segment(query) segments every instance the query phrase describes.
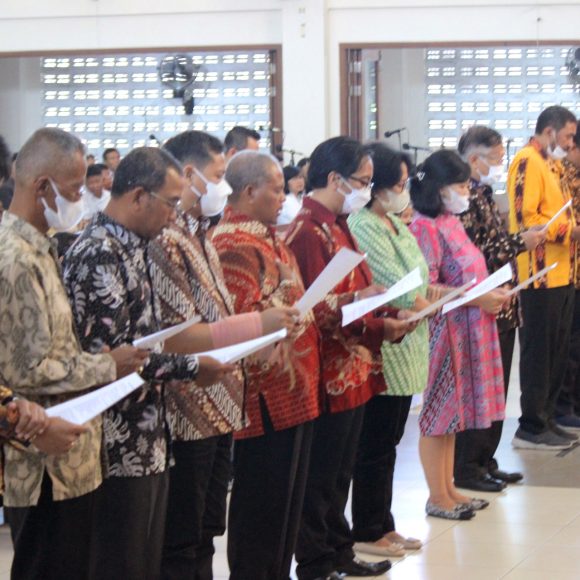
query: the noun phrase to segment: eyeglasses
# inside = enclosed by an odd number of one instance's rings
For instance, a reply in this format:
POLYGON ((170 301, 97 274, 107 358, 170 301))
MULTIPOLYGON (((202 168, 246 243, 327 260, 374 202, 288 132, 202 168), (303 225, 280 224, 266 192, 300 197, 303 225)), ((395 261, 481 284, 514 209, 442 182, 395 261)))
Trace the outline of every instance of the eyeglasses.
POLYGON ((347 179, 353 180, 359 183, 364 187, 369 187, 372 189, 374 185, 374 182, 369 180, 369 181, 365 180, 353 175, 350 176, 345 179, 349 180, 347 179))
POLYGON ((160 195, 152 191, 147 192, 153 197, 160 200, 173 210, 180 211, 182 206, 182 199, 175 200, 171 200, 167 199, 160 195))

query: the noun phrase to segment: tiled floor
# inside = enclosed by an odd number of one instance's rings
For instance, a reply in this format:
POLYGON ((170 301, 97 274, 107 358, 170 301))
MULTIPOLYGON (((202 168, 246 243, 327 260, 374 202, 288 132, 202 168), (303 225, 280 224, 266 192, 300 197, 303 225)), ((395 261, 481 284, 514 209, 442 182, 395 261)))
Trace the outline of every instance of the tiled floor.
MULTIPOLYGON (((580 574, 580 447, 563 453, 528 451, 514 451, 509 444, 516 427, 516 418, 519 414, 517 361, 514 361, 504 434, 498 455, 502 468, 522 470, 526 476, 524 483, 513 486, 500 494, 476 494, 491 501, 490 507, 478 513, 472 521, 456 523, 424 517, 424 508, 427 492, 417 454, 418 427, 416 414, 410 418, 405 436, 400 446, 396 474, 394 509, 399 531, 424 539, 424 549, 401 560, 393 560, 393 570, 379 578, 397 580, 567 580, 579 580, 580 574)), ((10 540, 7 529, 0 529, 0 580, 8 579, 11 556, 10 540)), ((214 568, 216 580, 228 579, 225 538, 219 538, 214 568)))

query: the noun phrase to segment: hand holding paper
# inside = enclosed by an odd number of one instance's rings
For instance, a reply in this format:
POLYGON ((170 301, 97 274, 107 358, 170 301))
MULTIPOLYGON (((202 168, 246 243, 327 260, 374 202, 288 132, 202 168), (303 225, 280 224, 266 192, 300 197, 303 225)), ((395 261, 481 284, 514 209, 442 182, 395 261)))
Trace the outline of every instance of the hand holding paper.
POLYGON ((489 276, 466 293, 463 297, 448 303, 443 307, 443 315, 478 298, 490 292, 505 283, 511 280, 513 273, 510 264, 507 264, 493 274, 489 276))
POLYGON ((346 248, 341 248, 310 286, 302 297, 296 302, 295 306, 299 311, 302 319, 310 310, 325 298, 328 293, 347 275, 359 264, 365 259, 365 256, 346 248))
POLYGON ((178 334, 187 328, 200 321, 202 317, 196 316, 182 323, 140 338, 133 341, 133 345, 138 348, 145 349, 151 349, 157 344, 169 338, 178 334))
POLYGON ((413 322, 418 321, 430 315, 443 307, 447 303, 461 295, 476 283, 476 278, 473 278, 472 280, 448 293, 441 298, 419 312, 410 317, 407 321, 413 322))
POLYGON ((526 281, 522 282, 508 292, 508 295, 511 296, 530 285, 535 281, 540 279, 544 276, 550 271, 557 267, 558 261, 550 266, 547 267, 541 270, 534 275, 527 279, 526 281))
POLYGON ((413 290, 421 285, 422 281, 419 268, 416 268, 396 283, 388 290, 384 293, 349 304, 342 307, 342 327, 346 326, 355 320, 413 290))

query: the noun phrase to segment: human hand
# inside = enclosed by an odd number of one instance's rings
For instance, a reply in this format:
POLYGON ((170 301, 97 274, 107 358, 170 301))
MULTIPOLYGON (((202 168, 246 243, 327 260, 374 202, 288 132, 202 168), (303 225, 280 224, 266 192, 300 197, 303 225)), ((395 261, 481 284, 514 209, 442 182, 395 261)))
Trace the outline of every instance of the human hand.
POLYGON ((198 386, 205 387, 213 385, 221 381, 226 376, 234 372, 236 368, 236 365, 227 363, 225 364, 221 363, 215 359, 207 356, 199 356, 199 364, 198 373, 194 380, 198 386))
POLYGON ((131 345, 124 345, 109 352, 115 361, 117 370, 117 380, 134 372, 141 372, 149 356, 149 352, 145 350, 139 349, 131 345))
POLYGON ((362 290, 357 292, 357 300, 361 300, 375 296, 386 292, 386 288, 381 285, 373 284, 362 290))
POLYGON ((546 237, 546 232, 543 228, 541 229, 530 229, 521 233, 520 235, 524 242, 527 250, 530 251, 534 250, 539 244, 545 241, 546 237))
POLYGON ((390 342, 394 342, 398 340, 408 333, 414 330, 418 325, 420 321, 410 322, 406 320, 414 314, 412 311, 406 310, 400 310, 397 315, 397 318, 393 318, 389 317, 384 319, 384 339, 390 342))
POLYGON ((483 310, 488 313, 496 316, 500 313, 509 298, 507 289, 502 288, 497 288, 474 300, 472 304, 478 306, 483 310))
POLYGON ((48 425, 46 429, 32 440, 32 444, 40 451, 50 455, 59 455, 69 452, 77 441, 81 434, 85 433, 88 429, 84 426, 74 424, 57 417, 51 417, 48 421, 48 425))
POLYGON ((296 282, 296 274, 292 268, 288 265, 277 259, 276 264, 278 268, 280 276, 280 281, 286 281, 294 283, 296 282))
POLYGON ((264 335, 266 335, 280 330, 286 328, 289 338, 294 338, 299 330, 300 326, 300 313, 298 309, 290 307, 272 307, 260 313, 264 335))
POLYGON ((44 408, 37 404, 23 399, 15 399, 6 405, 8 411, 15 411, 18 415, 18 420, 15 426, 15 434, 17 438, 22 440, 27 441, 43 433, 48 426, 49 418, 46 414, 44 408))

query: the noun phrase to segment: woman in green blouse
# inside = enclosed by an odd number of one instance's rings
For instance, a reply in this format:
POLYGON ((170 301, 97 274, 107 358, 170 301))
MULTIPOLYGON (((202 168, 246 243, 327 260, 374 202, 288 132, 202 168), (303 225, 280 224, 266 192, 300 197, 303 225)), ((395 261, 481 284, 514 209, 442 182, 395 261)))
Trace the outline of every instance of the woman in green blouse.
MULTIPOLYGON (((383 375, 386 391, 367 402, 353 479, 353 531, 357 550, 361 552, 395 557, 404 555, 404 550, 421 548, 421 542, 412 538, 406 538, 396 532, 391 508, 393 476, 397 445, 402 437, 409 412, 413 395, 420 393, 426 388, 428 376, 429 337, 427 321, 424 321, 398 343, 384 342, 382 347, 383 375)), ((414 237, 402 220, 395 216, 403 211, 411 204, 407 181, 409 176, 410 160, 406 155, 391 150, 380 142, 369 146, 374 164, 372 198, 367 207, 348 218, 349 226, 361 250, 367 253, 367 261, 373 275, 373 282, 389 287, 418 266, 424 283, 390 305, 403 309, 421 309, 427 306, 428 266, 414 237)))

